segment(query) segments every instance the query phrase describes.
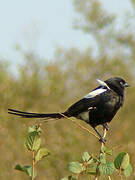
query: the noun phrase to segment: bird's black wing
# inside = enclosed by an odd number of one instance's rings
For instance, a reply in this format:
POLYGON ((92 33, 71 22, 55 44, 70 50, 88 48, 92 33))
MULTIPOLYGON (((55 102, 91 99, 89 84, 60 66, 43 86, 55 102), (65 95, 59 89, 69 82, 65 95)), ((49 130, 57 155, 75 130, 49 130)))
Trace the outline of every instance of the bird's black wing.
POLYGON ((69 107, 67 111, 66 111, 69 116, 76 116, 81 113, 93 108, 97 108, 96 107, 100 102, 101 104, 101 100, 103 97, 105 93, 106 95, 106 93, 111 90, 109 90, 105 88, 101 88, 99 87, 95 89, 85 96, 80 100, 78 101, 74 104, 69 107))

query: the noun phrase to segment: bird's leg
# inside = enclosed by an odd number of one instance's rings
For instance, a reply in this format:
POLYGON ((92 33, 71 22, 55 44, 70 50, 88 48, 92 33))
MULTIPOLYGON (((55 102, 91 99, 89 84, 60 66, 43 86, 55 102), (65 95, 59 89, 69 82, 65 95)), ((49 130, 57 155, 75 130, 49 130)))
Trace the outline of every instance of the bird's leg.
POLYGON ((100 141, 104 143, 105 145, 106 141, 99 132, 95 127, 93 127, 96 132, 100 138, 100 141))
POLYGON ((108 131, 109 130, 109 126, 108 123, 104 123, 106 124, 103 124, 103 127, 108 131))

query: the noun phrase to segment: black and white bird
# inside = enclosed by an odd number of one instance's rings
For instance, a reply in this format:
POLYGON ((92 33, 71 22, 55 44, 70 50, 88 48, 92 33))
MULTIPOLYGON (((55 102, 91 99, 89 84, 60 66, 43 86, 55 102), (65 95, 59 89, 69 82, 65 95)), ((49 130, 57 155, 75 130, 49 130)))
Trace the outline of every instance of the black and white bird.
POLYGON ((107 129, 108 129, 108 124, 113 118, 119 109, 123 104, 124 100, 124 93, 125 87, 129 86, 127 82, 123 79, 119 77, 113 77, 103 81, 96 79, 99 84, 99 86, 86 95, 80 100, 75 103, 68 108, 65 112, 61 113, 48 113, 50 114, 44 113, 46 114, 35 113, 25 112, 12 109, 8 109, 8 113, 26 118, 55 118, 59 119, 63 118, 62 114, 65 116, 70 117, 74 117, 78 119, 80 119, 91 125, 94 129, 100 138, 100 140, 104 143, 106 142, 105 141, 102 136, 96 128, 96 126, 101 125, 107 129))

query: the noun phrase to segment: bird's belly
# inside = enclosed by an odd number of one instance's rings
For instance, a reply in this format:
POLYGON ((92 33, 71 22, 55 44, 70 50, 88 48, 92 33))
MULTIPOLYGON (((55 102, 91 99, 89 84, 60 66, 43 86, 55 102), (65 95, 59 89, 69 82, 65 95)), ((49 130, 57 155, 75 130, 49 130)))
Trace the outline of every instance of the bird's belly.
POLYGON ((112 106, 108 107, 110 106, 104 107, 103 105, 103 108, 98 108, 95 110, 90 112, 89 117, 89 123, 91 126, 95 126, 105 124, 103 123, 110 122, 112 120, 118 109, 114 109, 114 107, 112 106))
POLYGON ((99 105, 93 108, 90 108, 87 110, 80 113, 75 117, 79 119, 80 119, 91 125, 92 127, 96 127, 97 125, 101 125, 103 124, 111 121, 120 107, 119 101, 115 98, 111 98, 113 99, 110 99, 103 103, 97 104, 99 105))

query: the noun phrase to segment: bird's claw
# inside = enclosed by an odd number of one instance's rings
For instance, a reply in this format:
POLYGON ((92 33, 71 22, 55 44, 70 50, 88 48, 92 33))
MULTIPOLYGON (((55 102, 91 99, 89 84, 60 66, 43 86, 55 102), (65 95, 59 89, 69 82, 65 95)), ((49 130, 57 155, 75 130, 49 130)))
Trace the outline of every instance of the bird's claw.
POLYGON ((109 126, 106 122, 106 124, 103 124, 103 127, 108 131, 109 130, 109 126))
POLYGON ((106 139, 102 138, 100 138, 99 141, 105 144, 106 143, 106 139))

